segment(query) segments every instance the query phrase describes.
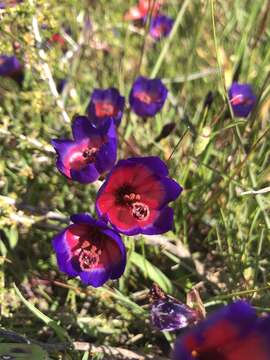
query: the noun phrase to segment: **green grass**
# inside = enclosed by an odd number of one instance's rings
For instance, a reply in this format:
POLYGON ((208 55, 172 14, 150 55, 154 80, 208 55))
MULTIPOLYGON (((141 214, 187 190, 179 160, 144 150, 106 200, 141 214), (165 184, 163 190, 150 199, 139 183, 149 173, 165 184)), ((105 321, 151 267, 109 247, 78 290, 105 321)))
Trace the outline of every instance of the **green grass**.
POLYGON ((102 344, 166 358, 176 336, 155 332, 149 325, 147 292, 153 280, 182 301, 190 288, 202 281, 201 296, 208 310, 238 298, 248 298, 259 311, 269 310, 270 200, 268 193, 240 195, 244 192, 269 187, 270 173, 269 159, 270 153, 269 129, 270 99, 269 5, 267 0, 168 1, 162 10, 177 20, 169 38, 154 44, 143 30, 123 21, 123 13, 136 2, 117 1, 25 0, 22 5, 0 12, 0 53, 13 53, 13 41, 20 43, 16 54, 25 64, 26 75, 22 90, 14 83, 6 79, 0 80, 0 304, 1 326, 47 345, 51 359, 87 359, 87 349, 70 350, 70 342, 87 342, 94 346, 92 353, 98 353, 102 344), (185 189, 175 204, 175 229, 161 237, 124 238, 129 254, 125 275, 117 282, 110 282, 100 289, 86 288, 76 279, 69 279, 58 271, 50 240, 66 223, 70 214, 86 211, 93 214, 97 186, 68 182, 55 169, 55 156, 49 144, 51 138, 71 136, 68 121, 77 113, 84 114, 92 88, 118 86, 127 99, 132 82, 139 73, 146 76, 157 76, 163 79, 170 93, 162 112, 155 117, 144 122, 127 109, 119 129, 119 143, 118 158, 125 158, 134 154, 159 156, 167 162, 171 174, 185 189), (226 91, 233 79, 251 83, 259 99, 256 109, 248 120, 236 119, 229 110, 226 91), (44 40, 62 29, 64 25, 71 28, 71 36, 66 55, 59 48, 47 48, 44 40), (48 84, 47 63, 54 79, 67 78, 68 84, 63 94, 56 100, 48 84), (172 122, 177 123, 171 134, 160 142, 155 141, 164 125, 172 122), (37 20, 43 43, 35 42, 32 19, 37 20), (209 91, 213 92, 213 104, 208 108, 203 105, 209 91), (89 18, 93 24, 90 32, 83 26, 89 18), (102 44, 103 50, 97 49, 97 44, 102 44), (56 343, 60 346, 50 347, 50 343, 56 343))

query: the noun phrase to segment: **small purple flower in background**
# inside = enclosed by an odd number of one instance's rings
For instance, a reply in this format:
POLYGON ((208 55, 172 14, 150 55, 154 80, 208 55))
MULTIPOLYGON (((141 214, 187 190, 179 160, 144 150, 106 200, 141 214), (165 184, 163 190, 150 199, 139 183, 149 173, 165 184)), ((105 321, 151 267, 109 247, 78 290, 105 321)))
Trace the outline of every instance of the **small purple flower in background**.
POLYGON ((173 209, 167 206, 169 202, 174 201, 180 194, 182 190, 181 186, 176 182, 168 177, 168 169, 164 162, 157 157, 136 157, 125 160, 121 160, 115 165, 97 194, 96 209, 99 217, 110 222, 116 230, 127 235, 146 234, 160 234, 169 231, 173 225, 173 209))
POLYGON ((151 322, 154 327, 161 331, 174 331, 178 329, 184 328, 196 322, 201 319, 200 314, 195 310, 174 298, 164 293, 157 285, 158 284, 153 284, 150 290, 150 299, 151 303, 150 308, 151 322))
POLYGON ((257 318, 255 310, 247 303, 243 301, 238 301, 222 308, 205 320, 201 322, 181 337, 176 340, 173 356, 173 360, 270 360, 270 317, 262 318, 257 318))
POLYGON ((90 183, 95 181, 105 172, 110 170, 113 166, 116 160, 117 154, 117 137, 114 125, 112 119, 102 125, 102 127, 96 128, 91 124, 87 117, 83 116, 77 116, 73 122, 72 129, 74 140, 69 140, 55 139, 51 141, 56 151, 58 156, 56 164, 59 171, 64 175, 70 179, 75 180, 81 183, 90 183))
POLYGON ((119 91, 115 88, 111 88, 107 89, 94 89, 87 110, 89 119, 94 125, 98 126, 103 123, 103 121, 109 118, 113 119, 116 126, 119 126, 123 113, 125 102, 125 98, 120 95, 119 91))
POLYGON ((163 37, 167 37, 170 33, 173 26, 174 20, 171 18, 167 16, 163 15, 158 15, 151 21, 150 32, 151 37, 155 40, 159 40, 163 37))
POLYGON ((150 79, 140 76, 135 81, 133 85, 130 93, 129 98, 130 105, 132 109, 138 116, 145 117, 151 117, 157 114, 162 108, 166 100, 168 91, 160 79, 150 79))
POLYGON ((242 84, 235 82, 234 81, 228 92, 229 96, 230 103, 234 114, 237 117, 242 117, 246 118, 248 116, 255 106, 256 102, 256 96, 253 91, 251 86, 248 84, 242 84))
POLYGON ((62 93, 67 83, 67 79, 58 79, 57 82, 57 91, 60 93, 62 93))
POLYGON ((24 76, 23 71, 23 67, 19 60, 18 60, 16 56, 14 56, 0 55, 0 76, 5 77, 9 77, 16 81, 20 84, 22 83, 24 76))
POLYGON ((56 253, 58 265, 60 270, 72 277, 79 276, 84 284, 96 287, 102 286, 108 279, 117 279, 123 274, 126 264, 126 249, 119 234, 108 227, 104 222, 93 219, 89 214, 77 214, 70 217, 73 225, 70 225, 55 236, 51 242, 56 253))
POLYGON ((6 8, 15 6, 23 1, 24 0, 3 0, 5 1, 1 1, 0 4, 0 9, 4 9, 6 8))

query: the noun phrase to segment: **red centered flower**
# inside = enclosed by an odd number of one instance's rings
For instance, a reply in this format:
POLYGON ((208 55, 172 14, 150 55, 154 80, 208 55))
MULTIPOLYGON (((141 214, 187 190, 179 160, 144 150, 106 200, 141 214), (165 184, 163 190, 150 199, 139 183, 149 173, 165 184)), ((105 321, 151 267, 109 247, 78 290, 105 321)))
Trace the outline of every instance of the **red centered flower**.
POLYGON ((242 117, 246 118, 251 112, 254 108, 256 104, 256 96, 254 93, 250 84, 242 84, 235 82, 234 81, 228 92, 229 97, 234 116, 238 117, 242 117))
POLYGON ((107 89, 94 89, 87 109, 88 113, 88 117, 95 126, 99 126, 111 118, 114 122, 117 127, 119 125, 122 117, 125 103, 125 98, 120 95, 119 91, 115 88, 109 88, 107 89))
POLYGON ((124 245, 118 233, 112 230, 103 222, 95 220, 89 215, 85 214, 78 214, 70 217, 74 224, 70 225, 60 233, 53 238, 53 246, 57 256, 58 265, 60 270, 71 276, 79 276, 84 284, 96 287, 103 285, 109 279, 116 279, 120 277, 124 271, 126 260, 126 253, 124 245))
POLYGON ((262 318, 257 318, 254 309, 247 303, 243 301, 238 301, 222 308, 205 320, 201 322, 183 336, 177 339, 173 355, 173 360, 270 360, 270 317, 262 318))
POLYGON ((131 158, 119 161, 108 176, 97 196, 96 207, 98 215, 112 224, 118 231, 128 235, 134 235, 139 233, 150 234, 158 234, 163 233, 171 229, 173 220, 173 210, 166 205, 176 199, 179 195, 182 189, 176 182, 168 177, 168 170, 166 165, 157 157, 143 157, 141 158, 131 158))
POLYGON ((173 26, 174 20, 171 18, 167 16, 163 15, 158 15, 151 21, 150 34, 153 39, 158 40, 159 40, 164 37, 167 37, 170 33, 173 26))
POLYGON ((168 92, 167 88, 165 86, 160 79, 150 79, 140 76, 135 80, 129 95, 129 100, 131 108, 137 115, 144 117, 151 117, 156 115, 162 108, 166 100, 168 92))
POLYGON ((108 119, 108 122, 97 128, 91 124, 87 117, 82 116, 78 116, 73 120, 72 129, 74 140, 58 139, 52 140, 52 143, 58 155, 56 164, 59 171, 67 177, 80 182, 81 183, 90 183, 96 181, 101 174, 111 169, 116 160, 117 142, 115 127, 112 119, 108 119))

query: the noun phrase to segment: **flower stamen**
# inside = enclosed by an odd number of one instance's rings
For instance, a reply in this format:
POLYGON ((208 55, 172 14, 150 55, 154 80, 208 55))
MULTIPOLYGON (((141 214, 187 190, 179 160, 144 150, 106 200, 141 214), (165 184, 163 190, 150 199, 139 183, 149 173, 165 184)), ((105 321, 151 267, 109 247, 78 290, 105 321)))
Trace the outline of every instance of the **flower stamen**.
POLYGON ((145 204, 141 202, 133 202, 131 206, 132 210, 132 214, 136 219, 140 221, 144 221, 147 220, 150 214, 150 212, 149 207, 145 204))
POLYGON ((87 149, 83 151, 82 155, 84 159, 85 159, 87 163, 90 163, 95 161, 96 155, 98 151, 98 148, 94 147, 92 148, 87 148, 87 149))
POLYGON ((95 106, 96 115, 99 117, 107 116, 111 116, 115 115, 115 110, 113 105, 109 103, 103 102, 99 103, 96 103, 95 106))
POLYGON ((153 99, 150 95, 145 92, 137 92, 139 93, 135 93, 134 96, 134 97, 147 104, 150 104, 153 100, 153 99))
POLYGON ((89 250, 82 248, 79 257, 78 261, 79 259, 80 268, 84 271, 88 271, 96 267, 99 263, 101 254, 102 254, 102 250, 93 245, 91 245, 89 250))

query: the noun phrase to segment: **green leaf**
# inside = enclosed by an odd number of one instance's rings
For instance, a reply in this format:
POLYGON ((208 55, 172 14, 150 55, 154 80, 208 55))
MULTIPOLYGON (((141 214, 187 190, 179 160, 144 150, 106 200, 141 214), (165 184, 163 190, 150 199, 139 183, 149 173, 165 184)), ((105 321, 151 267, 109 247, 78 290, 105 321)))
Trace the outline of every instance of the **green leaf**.
POLYGON ((88 360, 89 358, 89 353, 90 352, 86 351, 83 356, 82 359, 83 360, 88 360))
POLYGON ((15 360, 49 360, 48 354, 43 350, 40 346, 32 344, 10 343, 1 343, 0 346, 0 359, 4 359, 9 358, 15 360))
POLYGON ((130 257, 130 261, 136 266, 144 273, 153 281, 157 283, 165 292, 172 292, 172 284, 169 278, 160 270, 155 266, 151 264, 148 260, 141 255, 135 252, 133 252, 130 257))
POLYGON ((12 226, 9 231, 8 234, 10 248, 13 249, 15 248, 18 242, 18 233, 17 228, 16 226, 12 226))
POLYGON ((196 140, 194 146, 194 154, 195 156, 199 156, 205 149, 209 143, 209 142, 211 138, 211 129, 209 126, 205 126, 201 131, 196 140))
POLYGON ((45 323, 45 324, 53 329, 60 340, 65 341, 63 340, 67 340, 70 342, 72 341, 66 331, 53 320, 46 315, 44 314, 32 304, 24 298, 22 294, 15 284, 13 284, 15 291, 18 296, 22 301, 27 308, 36 316, 45 323))

